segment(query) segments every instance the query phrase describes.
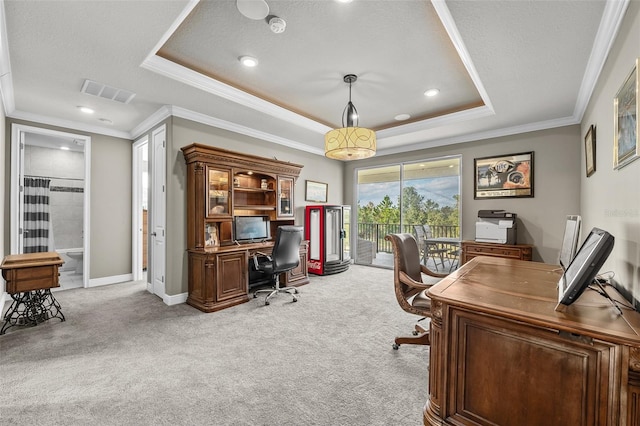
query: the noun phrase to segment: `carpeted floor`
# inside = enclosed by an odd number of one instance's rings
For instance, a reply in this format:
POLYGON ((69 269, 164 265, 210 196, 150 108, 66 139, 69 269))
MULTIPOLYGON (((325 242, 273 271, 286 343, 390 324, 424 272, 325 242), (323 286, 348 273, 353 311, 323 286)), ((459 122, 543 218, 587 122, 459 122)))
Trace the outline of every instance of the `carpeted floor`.
POLYGON ((409 335, 417 317, 403 312, 394 298, 392 271, 353 265, 347 272, 327 277, 311 276, 311 283, 299 288, 301 294, 297 303, 280 294, 266 307, 259 298, 216 313, 205 314, 185 304, 170 307, 146 290, 145 283, 135 282, 88 289, 75 289, 55 293, 68 321, 51 320, 32 328, 13 328, 0 338, 0 424, 101 425, 422 425, 422 410, 428 394, 428 347, 405 345, 395 352, 391 347, 395 335, 409 335))

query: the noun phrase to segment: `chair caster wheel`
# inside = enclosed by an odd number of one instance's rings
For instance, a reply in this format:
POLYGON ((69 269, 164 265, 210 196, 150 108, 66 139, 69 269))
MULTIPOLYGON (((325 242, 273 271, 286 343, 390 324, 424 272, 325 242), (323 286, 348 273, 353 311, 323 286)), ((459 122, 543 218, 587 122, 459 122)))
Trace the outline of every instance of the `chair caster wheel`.
POLYGON ((400 346, 401 345, 399 345, 395 343, 392 345, 392 347, 394 350, 398 350, 400 346))
POLYGON ((299 292, 296 288, 294 291, 294 294, 299 294, 299 292))
POLYGON ((293 298, 292 302, 296 302, 299 300, 297 298, 293 298))
POLYGON ((257 295, 255 292, 253 295, 254 300, 256 297, 257 299, 257 295))
POLYGON ((420 333, 419 332, 415 330, 411 333, 415 336, 416 336, 420 333))
POLYGON ((265 301, 265 305, 269 305, 271 303, 269 301, 265 301))

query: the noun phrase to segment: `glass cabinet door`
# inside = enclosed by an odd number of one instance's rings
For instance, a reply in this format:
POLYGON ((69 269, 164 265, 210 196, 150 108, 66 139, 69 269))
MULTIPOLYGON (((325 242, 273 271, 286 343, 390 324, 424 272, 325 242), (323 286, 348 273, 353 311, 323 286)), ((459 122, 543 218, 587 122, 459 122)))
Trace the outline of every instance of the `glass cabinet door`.
POLYGON ((294 194, 294 179, 287 177, 278 177, 278 188, 277 211, 277 215, 280 217, 290 217, 294 216, 294 202, 293 198, 294 194))
POLYGON ((211 168, 207 168, 207 216, 230 215, 231 210, 230 201, 230 189, 229 185, 230 171, 226 170, 222 170, 211 168))

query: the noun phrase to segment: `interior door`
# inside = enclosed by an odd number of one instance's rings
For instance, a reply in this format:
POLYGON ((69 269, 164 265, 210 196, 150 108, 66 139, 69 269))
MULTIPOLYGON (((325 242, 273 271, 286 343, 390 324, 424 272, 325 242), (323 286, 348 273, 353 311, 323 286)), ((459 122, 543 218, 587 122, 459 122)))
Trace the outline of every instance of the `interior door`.
POLYGON ((151 212, 150 210, 151 234, 151 280, 152 292, 163 299, 165 294, 166 252, 166 128, 163 126, 152 132, 152 180, 151 185, 152 191, 151 212))

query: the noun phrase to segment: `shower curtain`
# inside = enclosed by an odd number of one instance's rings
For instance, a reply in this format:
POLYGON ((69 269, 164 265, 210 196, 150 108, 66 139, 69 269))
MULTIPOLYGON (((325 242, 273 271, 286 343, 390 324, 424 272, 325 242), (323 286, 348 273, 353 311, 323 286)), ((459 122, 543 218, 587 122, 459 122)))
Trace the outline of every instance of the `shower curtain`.
POLYGON ((53 251, 53 235, 49 209, 50 191, 50 179, 42 178, 24 178, 23 231, 23 253, 31 253, 53 251))

